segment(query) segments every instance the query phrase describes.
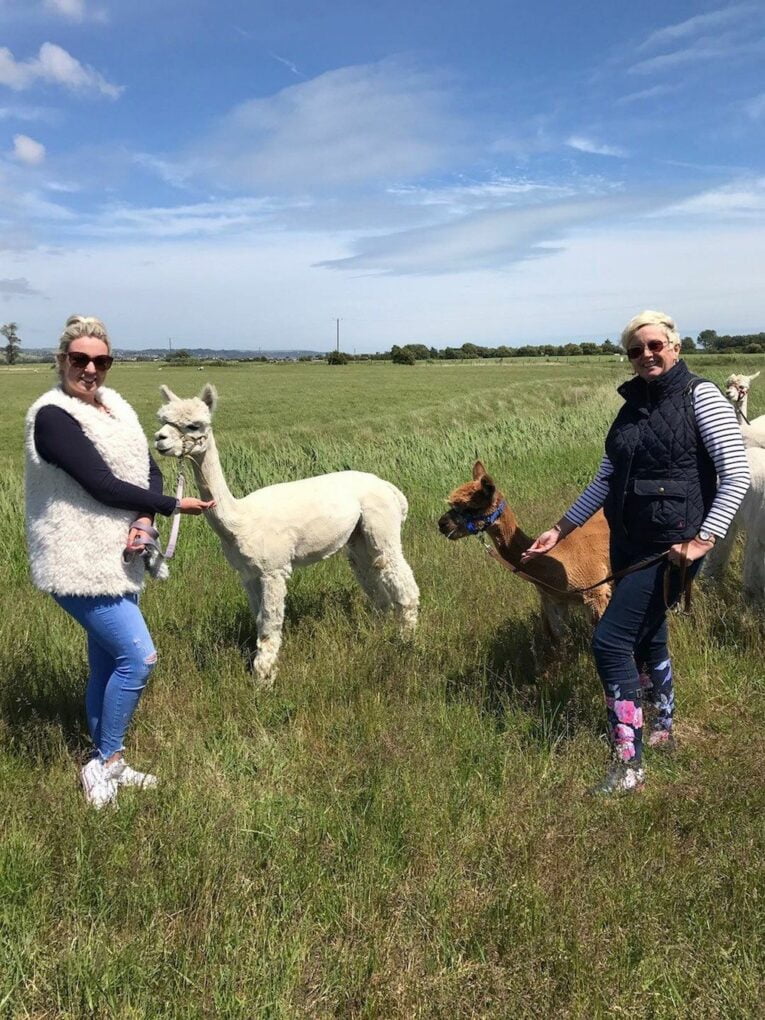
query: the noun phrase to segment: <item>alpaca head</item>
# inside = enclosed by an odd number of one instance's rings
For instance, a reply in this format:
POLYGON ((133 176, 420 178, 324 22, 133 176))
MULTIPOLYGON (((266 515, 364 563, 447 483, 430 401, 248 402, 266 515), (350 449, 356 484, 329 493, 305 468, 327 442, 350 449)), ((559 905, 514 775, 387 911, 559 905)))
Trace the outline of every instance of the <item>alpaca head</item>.
POLYGON ((162 455, 178 457, 198 455, 205 452, 211 432, 212 415, 217 402, 217 392, 212 384, 206 384, 198 396, 185 399, 178 397, 166 385, 159 387, 165 401, 156 414, 163 426, 155 434, 155 447, 162 455))
POLYGON ((733 374, 728 377, 725 384, 725 392, 728 399, 735 405, 741 405, 748 395, 752 382, 760 375, 759 371, 751 376, 739 374, 733 374))
MULTIPOLYGON (((438 526, 442 534, 450 540, 458 540, 476 532, 468 529, 469 523, 481 520, 495 511, 503 499, 493 480, 487 473, 481 461, 476 461, 473 467, 472 481, 465 483, 452 491, 447 498, 451 508, 439 519, 438 526)), ((479 523, 479 531, 483 529, 479 523)))

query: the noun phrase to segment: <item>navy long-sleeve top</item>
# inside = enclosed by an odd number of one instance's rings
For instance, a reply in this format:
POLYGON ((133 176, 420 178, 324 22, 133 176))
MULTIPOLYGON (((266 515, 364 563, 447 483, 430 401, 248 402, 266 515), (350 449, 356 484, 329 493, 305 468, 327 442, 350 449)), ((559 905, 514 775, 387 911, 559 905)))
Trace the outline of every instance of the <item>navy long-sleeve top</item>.
POLYGON ((39 456, 47 462, 67 472, 92 497, 107 506, 152 516, 157 512, 169 517, 175 509, 176 502, 174 497, 163 494, 163 477, 157 465, 149 454, 149 488, 145 489, 122 480, 115 476, 96 448, 84 433, 76 419, 56 405, 46 405, 39 410, 35 418, 34 441, 39 456))

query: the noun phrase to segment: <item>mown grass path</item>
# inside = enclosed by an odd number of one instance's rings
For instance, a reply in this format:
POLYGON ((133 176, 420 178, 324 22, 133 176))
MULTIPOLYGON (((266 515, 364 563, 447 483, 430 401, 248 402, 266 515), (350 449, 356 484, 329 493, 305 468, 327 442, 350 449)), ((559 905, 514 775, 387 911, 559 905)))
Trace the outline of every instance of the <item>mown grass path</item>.
MULTIPOLYGON (((422 591, 422 620, 415 645, 401 644, 390 624, 370 613, 340 557, 297 574, 291 583, 280 671, 272 693, 254 690, 242 651, 253 636, 245 597, 204 521, 185 518, 170 581, 148 587, 143 604, 161 657, 130 737, 131 758, 163 777, 156 795, 125 791, 116 812, 88 813, 76 785, 77 760, 87 746, 82 709, 85 663, 82 633, 28 582, 23 534, 21 431, 24 410, 53 378, 45 369, 0 370, 0 509, 5 530, 0 552, 0 1016, 45 1018, 350 1017, 757 1017, 763 1008, 765 672, 763 610, 742 604, 735 569, 722 589, 699 591, 693 619, 672 619, 681 747, 675 758, 649 758, 649 785, 642 797, 594 804, 582 794, 606 763, 602 702, 582 620, 555 659, 538 636, 535 593, 486 561, 477 542, 446 543, 434 527, 449 489, 466 479, 478 453, 533 534, 554 520, 595 470, 626 364, 575 359, 565 364, 239 366, 204 370, 117 365, 109 382, 133 402, 150 434, 161 381, 185 397, 213 380, 222 398, 215 425, 225 470, 235 495, 274 481, 348 467, 375 471, 398 484, 411 500, 404 544, 422 591)), ((720 382, 733 368, 718 359, 699 370, 720 382)), ((162 461, 170 485, 176 464, 162 461)), ((753 414, 765 404, 753 389, 753 414)), ((87 557, 89 535, 77 536, 87 557)))

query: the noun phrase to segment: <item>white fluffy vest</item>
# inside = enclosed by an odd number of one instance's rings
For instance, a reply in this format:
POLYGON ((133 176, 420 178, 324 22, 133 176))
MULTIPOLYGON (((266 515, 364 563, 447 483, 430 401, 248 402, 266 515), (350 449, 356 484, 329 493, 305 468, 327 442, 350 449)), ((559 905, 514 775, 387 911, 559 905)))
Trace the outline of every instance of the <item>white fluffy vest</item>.
POLYGON ((109 415, 65 393, 59 386, 41 396, 27 412, 25 427, 26 464, 25 474, 27 539, 33 583, 40 589, 62 595, 120 595, 140 592, 144 571, 143 557, 135 557, 128 565, 121 560, 130 525, 137 515, 132 511, 110 508, 91 497, 69 474, 45 461, 38 455, 34 442, 34 425, 37 412, 46 404, 58 406, 74 417, 114 474, 122 480, 147 489, 149 478, 149 460, 148 445, 136 414, 127 402, 111 389, 100 388, 99 399, 109 410, 109 415))

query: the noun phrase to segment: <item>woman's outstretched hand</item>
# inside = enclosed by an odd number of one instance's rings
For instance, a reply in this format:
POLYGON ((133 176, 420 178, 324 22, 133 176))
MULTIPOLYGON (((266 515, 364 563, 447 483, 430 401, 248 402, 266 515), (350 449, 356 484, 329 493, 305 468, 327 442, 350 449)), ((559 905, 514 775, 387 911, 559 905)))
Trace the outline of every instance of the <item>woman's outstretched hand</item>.
POLYGON ((552 550, 561 538, 561 531, 557 528, 551 528, 540 535, 522 555, 521 560, 522 563, 537 556, 547 553, 552 550))
POLYGON ((191 497, 187 497, 180 500, 178 509, 181 514, 194 515, 199 515, 216 506, 216 501, 212 500, 206 501, 191 497))

